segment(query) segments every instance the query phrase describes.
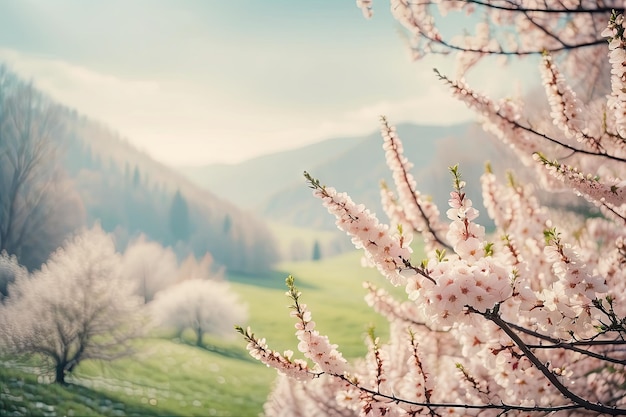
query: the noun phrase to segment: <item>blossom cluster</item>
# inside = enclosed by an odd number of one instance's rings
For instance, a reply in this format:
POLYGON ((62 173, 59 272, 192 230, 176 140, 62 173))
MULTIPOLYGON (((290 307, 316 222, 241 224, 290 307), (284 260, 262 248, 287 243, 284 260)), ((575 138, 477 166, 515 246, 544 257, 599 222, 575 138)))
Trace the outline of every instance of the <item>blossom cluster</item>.
POLYGON ((373 14, 372 9, 372 0, 357 0, 356 2, 358 7, 361 9, 363 14, 365 18, 371 18, 373 14))
POLYGON ((582 137, 583 121, 581 114, 583 111, 575 93, 570 86, 566 84, 564 77, 553 62, 552 57, 546 54, 543 58, 543 63, 540 67, 542 80, 545 88, 551 110, 550 116, 551 116, 555 125, 569 138, 576 138, 578 139, 582 137))
POLYGON ((336 217, 336 224, 339 229, 347 233, 351 238, 352 242, 357 249, 364 249, 366 259, 378 268, 380 272, 395 285, 403 284, 405 280, 402 271, 406 269, 407 263, 411 256, 412 250, 410 246, 412 235, 404 232, 401 227, 396 228, 396 232, 391 233, 388 225, 381 224, 374 213, 367 209, 362 204, 358 205, 345 193, 339 193, 334 188, 321 186, 319 182, 305 173, 313 189, 314 196, 321 199, 328 211, 336 217))
POLYGON ((337 349, 339 345, 331 344, 327 336, 321 335, 315 328, 315 323, 312 319, 312 315, 305 304, 299 302, 300 293, 295 286, 293 277, 289 276, 286 281, 289 289, 287 294, 293 301, 291 316, 297 318, 298 322, 295 325, 297 337, 300 341, 298 348, 305 356, 313 361, 322 372, 339 375, 343 374, 346 369, 346 361, 337 349))
MULTIPOLYGON (((402 26, 410 37, 411 52, 414 59, 421 59, 428 55, 437 54, 445 55, 454 53, 457 61, 459 77, 487 56, 497 56, 503 61, 512 56, 524 57, 531 54, 568 52, 566 65, 576 68, 595 68, 589 65, 590 56, 594 53, 593 47, 581 52, 584 47, 600 43, 597 28, 605 26, 607 11, 625 9, 622 0, 607 0, 583 2, 573 1, 546 2, 525 0, 449 1, 422 1, 390 0, 389 4, 393 16, 402 26), (455 16, 457 24, 442 30, 438 29, 440 22, 436 12, 442 17, 455 16), (481 15, 478 23, 471 17, 481 10, 481 15), (473 25, 473 30, 466 26, 473 25), (463 24, 467 18, 467 25, 463 24)), ((360 1, 356 2, 367 18, 372 17, 372 1, 360 1)))
POLYGON ((309 367, 306 361, 299 359, 292 359, 293 351, 286 351, 282 354, 276 351, 269 349, 265 338, 256 338, 249 327, 245 330, 240 327, 236 327, 237 331, 243 335, 248 342, 247 349, 251 356, 267 366, 275 369, 286 376, 297 380, 312 379, 315 375, 309 367))
POLYGON ((551 175, 562 182, 576 193, 584 197, 589 201, 601 207, 609 209, 607 213, 609 216, 614 215, 622 219, 626 218, 626 181, 616 177, 611 177, 605 178, 603 182, 599 177, 589 173, 585 174, 575 167, 563 164, 556 161, 550 161, 540 153, 535 153, 533 156, 535 160, 543 164, 551 175))
POLYGON ((439 220, 439 212, 436 205, 424 198, 417 189, 416 182, 411 172, 412 165, 404 155, 403 146, 395 128, 390 126, 386 118, 381 117, 381 134, 383 138, 383 147, 387 164, 391 171, 398 198, 396 205, 391 191, 383 195, 383 206, 385 210, 396 223, 406 228, 410 227, 413 231, 422 234, 428 249, 440 248, 444 246, 441 235, 446 228, 439 220))
POLYGON ((614 112, 616 121, 617 133, 622 137, 626 137, 626 64, 626 40, 624 36, 624 15, 614 13, 611 18, 608 25, 601 35, 609 39, 609 62, 611 65, 611 94, 606 105, 614 112))
POLYGON ((390 7, 393 17, 407 30, 413 35, 412 43, 413 58, 418 59, 423 57, 425 53, 429 51, 442 37, 429 10, 431 5, 427 2, 412 2, 404 0, 390 0, 390 7))
MULTIPOLYGON (((411 267, 409 253, 403 253, 400 269, 421 272, 417 274, 405 274, 408 301, 399 303, 384 291, 368 284, 366 301, 390 321, 390 342, 383 344, 377 336, 370 339, 368 356, 350 367, 336 347, 318 333, 307 306, 299 302, 300 294, 290 280, 288 294, 294 301, 292 316, 297 317, 296 332, 299 350, 317 365, 312 370, 298 367, 301 362, 291 362, 291 356, 268 351, 264 343, 250 343, 251 353, 279 370, 282 380, 288 375, 307 381, 313 374, 326 376, 288 390, 292 408, 332 392, 323 409, 336 411, 336 415, 415 415, 446 411, 451 415, 474 415, 484 406, 500 402, 502 409, 531 414, 544 410, 569 410, 579 407, 569 403, 570 398, 577 398, 581 387, 590 386, 586 395, 590 400, 607 401, 609 390, 622 392, 619 382, 626 378, 625 366, 612 364, 610 374, 601 367, 603 360, 624 361, 622 352, 593 348, 577 349, 575 344, 584 341, 611 341, 611 332, 618 332, 621 295, 613 295, 610 284, 623 275, 618 266, 626 262, 624 245, 614 245, 610 241, 624 242, 624 233, 609 227, 609 220, 589 219, 586 228, 604 248, 612 247, 609 258, 601 263, 599 253, 585 252, 582 256, 572 249, 575 241, 565 239, 551 226, 549 209, 541 206, 530 187, 520 184, 510 176, 507 186, 501 184, 489 169, 482 178, 486 207, 504 238, 490 242, 484 228, 476 223, 478 212, 465 192, 465 185, 457 167, 452 167, 454 190, 450 193, 446 239, 451 250, 435 249, 421 268, 411 267), (526 341, 510 336, 521 329, 526 333, 526 341), (475 413, 464 411, 463 404, 473 404, 475 413), (573 346, 555 351, 549 346, 573 346)), ((317 195, 322 198, 338 220, 338 226, 351 235, 356 246, 363 249, 384 247, 393 235, 368 212, 329 187, 321 187, 316 180, 309 179, 317 195), (375 225, 376 233, 372 234, 368 221, 375 225)), ((274 415, 285 399, 277 393, 271 396, 266 406, 274 415)), ((370 253, 371 262, 387 265, 387 260, 370 253)), ((612 399, 611 405, 618 408, 622 402, 612 399)), ((624 287, 623 280, 614 290, 624 287)), ((398 281, 386 274, 393 284, 398 281)))
MULTIPOLYGON (((626 61, 623 18, 619 12, 612 15, 602 36, 608 37, 612 92, 609 97, 581 99, 567 82, 556 63, 584 65, 585 57, 606 55, 606 44, 600 43, 596 28, 607 24, 606 9, 624 7, 617 1, 588 2, 562 1, 546 12, 549 2, 514 1, 459 2, 415 2, 391 0, 392 13, 413 36, 416 55, 462 49, 459 65, 465 70, 485 54, 541 52, 536 45, 547 51, 539 65, 551 114, 538 124, 526 120, 523 102, 510 99, 494 100, 470 87, 464 80, 452 80, 439 74, 455 96, 481 116, 484 129, 511 147, 520 160, 537 174, 539 181, 526 183, 509 172, 503 183, 489 166, 481 179, 483 203, 496 228, 488 234, 456 165, 450 168, 454 182, 443 221, 437 208, 420 194, 395 128, 382 118, 383 147, 395 188, 382 187, 383 206, 392 226, 381 223, 373 213, 332 188, 323 186, 306 173, 313 192, 336 218, 336 223, 392 285, 404 284, 406 299, 399 302, 386 291, 367 282, 366 303, 389 321, 389 336, 386 342, 371 331, 367 340, 368 354, 351 364, 316 329, 307 306, 299 302, 300 294, 288 280, 300 351, 317 365, 311 369, 294 370, 288 355, 269 354, 263 342, 248 345, 255 356, 277 368, 282 375, 265 408, 269 416, 292 412, 303 415, 377 416, 432 415, 626 415, 626 196, 625 87, 626 61), (489 11, 474 33, 456 41, 442 37, 432 17, 435 3, 442 13, 471 12, 477 6, 489 11), (545 205, 536 193, 537 185, 548 190, 567 190, 583 196, 601 209, 580 214, 545 205), (560 62, 552 57, 567 45, 594 46, 592 54, 572 53, 570 58, 560 62), (427 259, 411 260, 411 232, 421 236, 427 259), (498 25, 509 25, 519 33, 507 42, 493 31, 498 25), (306 381, 296 387, 285 382, 289 372, 306 381), (303 403, 311 407, 311 414, 301 412, 303 403)), ((372 6, 370 1, 358 1, 368 16, 372 6)))
POLYGON ((571 190, 587 199, 601 208, 605 214, 626 220, 626 205, 624 197, 624 190, 626 186, 622 180, 621 167, 626 160, 626 146, 618 134, 611 134, 609 128, 617 128, 615 118, 605 118, 601 128, 589 118, 583 118, 583 114, 597 114, 596 119, 603 119, 602 115, 592 112, 583 111, 583 106, 579 105, 572 90, 564 82, 556 67, 549 57, 545 57, 541 67, 543 73, 547 96, 552 108, 551 114, 553 121, 565 135, 564 139, 550 138, 521 121, 521 106, 512 100, 501 100, 497 103, 485 95, 473 90, 463 81, 453 81, 444 76, 440 76, 452 89, 452 95, 465 103, 482 117, 483 128, 511 147, 518 157, 525 165, 534 167, 543 187, 556 190, 571 190), (558 154, 567 151, 574 164, 565 164, 547 158, 545 148, 551 153, 558 154), (567 138, 574 138, 575 142, 581 142, 585 147, 579 148, 569 142, 567 138))

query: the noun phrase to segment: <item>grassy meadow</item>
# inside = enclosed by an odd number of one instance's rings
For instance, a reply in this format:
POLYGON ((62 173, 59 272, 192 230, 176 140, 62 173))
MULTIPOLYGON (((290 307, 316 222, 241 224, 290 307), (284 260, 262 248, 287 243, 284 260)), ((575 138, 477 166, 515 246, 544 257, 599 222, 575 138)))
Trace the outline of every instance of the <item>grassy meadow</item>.
MULTIPOLYGON (((260 413, 277 372, 255 361, 246 353, 244 340, 233 329, 233 338, 226 340, 205 338, 206 350, 184 342, 193 340, 191 334, 185 334, 182 341, 166 334, 155 333, 136 342, 135 356, 111 362, 87 361, 80 364, 68 381, 68 386, 49 385, 34 373, 34 368, 14 358, 2 358, 0 368, 0 408, 6 416, 255 416, 260 413)), ((285 295, 285 278, 291 273, 302 293, 302 301, 310 306, 319 331, 328 335, 333 343, 337 343, 346 357, 353 358, 365 354, 364 335, 369 325, 374 325, 381 336, 386 334, 385 321, 370 309, 363 300, 365 293, 361 283, 366 280, 382 285, 386 285, 375 270, 361 268, 359 252, 351 252, 331 258, 318 261, 283 263, 274 272, 258 275, 228 275, 232 287, 249 306, 249 323, 240 323, 243 327, 250 325, 257 336, 266 337, 270 348, 281 351, 289 348, 297 352, 294 322, 289 316, 289 300, 285 295)))

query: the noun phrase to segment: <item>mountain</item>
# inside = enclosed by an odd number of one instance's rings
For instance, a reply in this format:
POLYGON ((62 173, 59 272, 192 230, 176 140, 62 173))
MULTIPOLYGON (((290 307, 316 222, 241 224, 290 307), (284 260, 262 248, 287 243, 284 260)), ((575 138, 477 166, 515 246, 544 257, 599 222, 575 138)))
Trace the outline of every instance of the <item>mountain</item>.
MULTIPOLYGON (((367 136, 331 139, 301 148, 252 159, 236 165, 214 165, 182 171, 201 186, 214 190, 217 194, 250 208, 265 218, 298 226, 328 229, 334 229, 334 222, 317 199, 313 198, 302 175, 305 170, 322 183, 348 193, 355 202, 363 203, 375 212, 384 220, 379 195, 379 182, 384 179, 390 186, 392 182, 390 171, 386 165, 380 132, 373 132, 367 136)), ((497 167, 499 162, 504 160, 501 148, 495 146, 490 137, 474 124, 466 123, 448 126, 428 126, 409 124, 401 124, 397 126, 398 135, 403 141, 405 155, 414 165, 412 173, 416 179, 420 191, 431 196, 439 206, 441 211, 445 212, 451 185, 451 179, 447 167, 460 163, 461 172, 468 183, 468 192, 480 209, 480 187, 478 179, 484 170, 484 162, 490 158, 497 167)))
POLYGON ((117 233, 118 241, 122 245, 141 234, 166 246, 171 246, 183 257, 191 253, 199 257, 208 252, 214 257, 217 263, 233 270, 246 272, 268 269, 277 258, 272 235, 261 219, 250 212, 242 210, 228 200, 219 197, 209 190, 198 186, 176 171, 162 164, 140 151, 107 127, 85 118, 77 116, 64 121, 68 134, 67 139, 66 166, 71 176, 75 178, 78 190, 83 199, 90 222, 98 221, 108 231, 117 233))
MULTIPOLYGON (((398 133, 403 142, 404 154, 414 166, 411 171, 417 183, 417 188, 421 193, 431 196, 442 212, 446 210, 449 193, 451 189, 451 178, 448 172, 448 166, 460 164, 462 173, 468 182, 468 194, 480 197, 480 189, 478 178, 483 171, 484 161, 490 157, 485 151, 491 149, 487 144, 488 140, 476 126, 469 124, 463 124, 443 127, 431 126, 420 126, 404 124, 397 127, 398 133)), ((379 219, 387 221, 380 202, 380 186, 381 179, 393 187, 391 172, 386 163, 380 134, 373 134, 335 158, 318 165, 310 173, 324 184, 332 186, 340 191, 347 192, 355 202, 364 204, 378 215, 379 219)), ((334 219, 328 215, 318 200, 311 197, 309 190, 301 184, 291 185, 270 197, 260 211, 263 216, 272 219, 279 218, 297 225, 310 225, 323 228, 334 228, 334 219)))
POLYGON ((236 204, 241 207, 249 209, 258 209, 262 207, 270 196, 282 190, 287 185, 302 178, 302 172, 329 160, 360 143, 363 138, 355 137, 345 137, 332 139, 295 149, 262 156, 245 161, 239 164, 214 164, 198 167, 182 167, 178 170, 197 184, 236 204))
POLYGON ((136 148, 110 128, 56 102, 36 89, 33 83, 26 83, 0 63, 0 249, 16 255, 23 264, 34 270, 63 242, 67 235, 82 227, 100 223, 105 231, 114 233, 119 250, 123 250, 128 242, 142 235, 165 246, 171 246, 181 258, 193 254, 199 258, 210 252, 217 264, 236 271, 247 272, 269 269, 278 257, 273 235, 260 218, 205 189, 199 187, 178 172, 156 161, 136 148))

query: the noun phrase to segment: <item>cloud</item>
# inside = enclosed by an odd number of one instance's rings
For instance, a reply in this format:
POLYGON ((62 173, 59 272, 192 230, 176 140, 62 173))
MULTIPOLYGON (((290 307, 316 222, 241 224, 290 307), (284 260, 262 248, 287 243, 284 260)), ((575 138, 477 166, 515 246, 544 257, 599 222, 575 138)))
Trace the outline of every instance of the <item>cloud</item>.
MULTIPOLYGON (((251 132, 264 147, 265 153, 269 153, 283 149, 296 147, 321 140, 330 138, 358 136, 371 134, 379 129, 379 120, 381 115, 386 115, 392 124, 399 124, 405 122, 427 125, 447 125, 465 122, 475 119, 475 115, 465 107, 465 105, 442 93, 441 88, 437 85, 415 97, 393 101, 385 100, 376 102, 358 109, 337 114, 330 118, 320 119, 311 118, 305 121, 286 121, 277 126, 270 126, 264 131, 251 132)), ((237 151, 236 146, 232 146, 231 157, 235 160, 242 160, 236 157, 237 151)), ((223 132, 225 137, 229 132, 223 132)))
POLYGON ((192 132, 199 130, 197 125, 206 124, 207 116, 201 109, 208 110, 207 105, 199 102, 199 98, 195 97, 184 90, 177 90, 174 85, 155 79, 126 78, 105 73, 55 58, 28 54, 0 47, 0 60, 23 79, 34 81, 35 86, 53 99, 119 131, 139 148, 164 161, 173 151, 184 152, 184 148, 173 149, 168 145, 174 137, 184 136, 187 129, 192 132), (170 133, 169 137, 162 132, 170 133))
POLYGON ((63 60, 42 56, 32 55, 0 47, 0 61, 4 61, 13 70, 24 78, 33 78, 38 87, 54 96, 62 96, 67 99, 79 92, 82 99, 86 94, 96 92, 100 95, 106 94, 111 97, 116 97, 122 94, 122 98, 127 98, 137 95, 155 92, 158 88, 158 84, 152 81, 122 79, 111 75, 97 72, 82 66, 72 64, 63 60))
POLYGON ((355 124, 383 115, 398 122, 410 122, 418 124, 435 125, 449 125, 468 121, 474 119, 475 115, 462 103, 447 95, 446 89, 437 86, 428 89, 411 98, 395 101, 384 100, 346 114, 346 119, 355 124))
MULTIPOLYGON (((327 138, 370 134, 378 129, 379 116, 384 115, 394 124, 405 122, 434 125, 447 125, 472 120, 475 116, 461 103, 449 96, 447 88, 433 76, 431 68, 443 65, 436 59, 415 64, 415 73, 404 69, 399 73, 379 71, 372 81, 382 85, 361 87, 362 93, 337 88, 335 93, 317 101, 311 100, 304 93, 301 101, 271 99, 265 95, 257 96, 240 96, 220 87, 231 74, 226 73, 217 77, 192 78, 184 74, 147 78, 139 78, 109 73, 54 57, 36 55, 0 48, 0 59, 23 78, 34 79, 36 86, 60 102, 110 126, 138 147, 160 161, 173 165, 201 164, 211 162, 237 162, 259 155, 296 147, 327 138), (385 85, 386 78, 400 77, 385 85)), ((486 71, 476 67, 469 82, 499 97, 514 86, 512 71, 495 71, 490 67, 486 71)), ((379 68, 389 67, 389 62, 383 62, 379 68)), ((337 77, 331 81, 342 83, 337 77)))

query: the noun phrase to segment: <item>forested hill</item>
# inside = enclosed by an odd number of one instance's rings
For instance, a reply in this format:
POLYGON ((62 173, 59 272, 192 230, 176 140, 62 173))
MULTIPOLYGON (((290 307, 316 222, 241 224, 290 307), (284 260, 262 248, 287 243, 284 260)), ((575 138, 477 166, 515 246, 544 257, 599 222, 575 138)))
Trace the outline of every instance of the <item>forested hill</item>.
POLYGON ((106 128, 92 121, 77 117, 67 122, 69 130, 66 162, 70 175, 76 178, 76 185, 85 202, 89 221, 100 220, 105 230, 115 231, 121 240, 142 233, 166 246, 172 246, 180 252, 193 251, 198 257, 209 251, 217 262, 232 270, 249 271, 268 268, 276 258, 273 248, 271 234, 264 224, 250 213, 241 210, 229 202, 218 198, 208 190, 200 188, 170 168, 152 159, 106 128))
POLYGON ((73 229, 99 221, 105 230, 115 234, 117 243, 122 250, 129 240, 142 234, 166 246, 172 246, 181 257, 191 253, 201 257, 208 251, 218 263, 232 270, 249 271, 269 268, 278 257, 271 234, 262 222, 228 202, 217 197, 208 190, 199 188, 181 175, 135 148, 113 130, 53 101, 0 65, 0 151, 0 190, 0 248, 16 254, 28 267, 36 267, 73 229), (29 156, 36 164, 17 188, 14 179, 20 165, 19 160, 29 156), (40 249, 30 242, 42 238, 50 242, 40 249), (18 192, 12 199, 9 191, 16 188, 18 192))

